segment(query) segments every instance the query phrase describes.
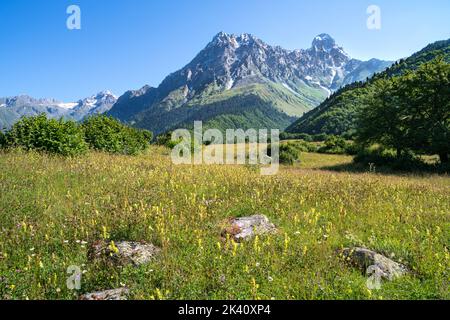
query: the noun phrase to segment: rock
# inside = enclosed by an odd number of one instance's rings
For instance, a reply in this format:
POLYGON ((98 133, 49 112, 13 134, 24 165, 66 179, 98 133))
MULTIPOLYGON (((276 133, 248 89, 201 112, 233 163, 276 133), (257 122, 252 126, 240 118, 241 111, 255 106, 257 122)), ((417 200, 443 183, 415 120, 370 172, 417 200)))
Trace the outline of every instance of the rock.
POLYGON ((371 267, 371 272, 375 272, 385 279, 391 281, 408 273, 409 273, 407 267, 392 260, 380 254, 370 250, 363 248, 355 247, 357 248, 347 248, 340 251, 341 255, 349 262, 353 265, 359 268, 364 272, 368 272, 369 267, 371 267))
POLYGON ((127 300, 127 297, 129 293, 129 289, 125 288, 121 288, 119 289, 115 289, 96 292, 83 295, 80 298, 80 300, 127 300))
POLYGON ((226 227, 222 232, 222 236, 225 237, 229 234, 236 242, 248 240, 252 238, 257 235, 261 235, 275 232, 276 228, 269 220, 266 216, 262 215, 255 215, 250 217, 234 218, 229 220, 226 227))
POLYGON ((160 253, 161 249, 152 244, 144 243, 123 241, 117 242, 98 241, 91 246, 89 253, 89 258, 92 260, 98 260, 107 261, 122 265, 133 264, 137 266, 145 264, 150 262, 160 253))

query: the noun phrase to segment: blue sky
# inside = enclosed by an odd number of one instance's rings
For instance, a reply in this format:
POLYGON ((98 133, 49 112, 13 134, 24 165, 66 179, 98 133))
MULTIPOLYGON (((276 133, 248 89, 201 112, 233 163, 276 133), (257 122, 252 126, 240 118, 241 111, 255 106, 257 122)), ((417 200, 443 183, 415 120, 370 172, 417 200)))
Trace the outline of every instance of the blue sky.
POLYGON ((252 33, 270 44, 279 45, 288 49, 308 48, 316 34, 329 33, 353 57, 361 59, 378 58, 394 60, 409 55, 434 41, 450 38, 450 0, 228 0, 38 0, 1 0, 0 5, 0 38, 2 42, 0 49, 0 96, 11 96, 24 93, 37 97, 52 97, 66 101, 74 101, 108 88, 119 96, 126 90, 139 88, 146 84, 156 86, 170 73, 184 66, 220 31, 231 33, 252 33), (373 3, 381 8, 382 30, 370 30, 366 27, 367 7, 373 3), (72 3, 81 7, 81 30, 68 30, 66 26, 67 15, 66 10, 72 3))

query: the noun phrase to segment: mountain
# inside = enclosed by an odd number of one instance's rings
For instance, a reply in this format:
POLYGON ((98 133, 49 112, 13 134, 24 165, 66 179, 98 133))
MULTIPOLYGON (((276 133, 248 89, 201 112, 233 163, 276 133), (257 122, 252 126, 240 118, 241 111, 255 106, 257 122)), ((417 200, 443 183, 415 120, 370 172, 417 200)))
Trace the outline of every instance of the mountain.
POLYGON ((297 133, 318 134, 322 133, 339 135, 344 134, 352 134, 356 128, 356 120, 358 111, 362 104, 363 99, 371 89, 373 82, 380 78, 387 77, 391 77, 401 75, 408 71, 417 69, 421 64, 429 61, 439 56, 443 56, 450 63, 450 38, 449 40, 439 41, 429 45, 425 48, 406 59, 402 59, 381 73, 376 75, 366 82, 356 82, 341 89, 325 100, 320 106, 306 114, 286 129, 287 133, 297 133))
POLYGON ((117 100, 115 96, 108 91, 104 91, 93 96, 79 101, 75 103, 66 103, 53 99, 38 99, 25 95, 7 98, 0 98, 0 130, 9 128, 23 116, 34 116, 43 113, 47 114, 48 117, 58 119, 63 117, 67 119, 72 119, 78 121, 90 115, 100 113, 104 113, 110 110, 117 100))
POLYGON ((117 97, 109 91, 103 91, 99 93, 88 98, 83 99, 78 101, 75 106, 73 106, 68 114, 65 115, 66 117, 77 121, 81 121, 86 117, 92 115, 99 114, 103 114, 109 111, 112 107, 117 101, 117 97))
POLYGON ((145 86, 139 90, 126 92, 108 113, 121 120, 152 131, 157 134, 176 128, 192 126, 193 120, 203 120, 205 127, 226 128, 275 128, 284 129, 306 112, 316 107, 334 91, 344 85, 356 80, 362 80, 376 72, 383 70, 390 62, 375 60, 364 62, 351 58, 328 34, 322 34, 314 38, 311 48, 304 50, 286 50, 278 46, 271 46, 250 34, 232 35, 221 32, 185 67, 169 76, 156 88, 145 86))

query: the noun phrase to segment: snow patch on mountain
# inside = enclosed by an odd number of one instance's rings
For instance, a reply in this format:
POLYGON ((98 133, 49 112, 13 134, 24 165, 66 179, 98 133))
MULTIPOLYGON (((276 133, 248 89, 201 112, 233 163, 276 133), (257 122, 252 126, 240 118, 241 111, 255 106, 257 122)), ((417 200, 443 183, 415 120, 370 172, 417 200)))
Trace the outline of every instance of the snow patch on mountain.
POLYGON ((294 90, 288 85, 286 83, 282 83, 282 85, 292 93, 298 96, 301 96, 299 93, 294 90))

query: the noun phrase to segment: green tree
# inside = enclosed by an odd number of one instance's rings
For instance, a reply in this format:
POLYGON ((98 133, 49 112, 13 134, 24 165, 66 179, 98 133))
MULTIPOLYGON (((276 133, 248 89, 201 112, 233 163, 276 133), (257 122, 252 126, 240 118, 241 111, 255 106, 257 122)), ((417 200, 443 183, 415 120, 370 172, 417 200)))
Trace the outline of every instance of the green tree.
POLYGON ((405 115, 406 124, 409 130, 408 135, 409 148, 419 153, 432 154, 438 154, 442 163, 449 162, 450 138, 450 64, 445 62, 444 58, 440 57, 432 61, 421 65, 417 71, 406 76, 401 83, 400 89, 403 94, 403 98, 408 105, 407 115, 405 115))
POLYGON ((406 139, 408 130, 405 126, 404 119, 405 106, 403 101, 400 96, 398 86, 399 78, 392 78, 390 79, 380 79, 375 82, 363 102, 363 106, 359 114, 359 119, 357 133, 357 141, 366 147, 374 143, 379 143, 385 146, 395 149, 397 153, 397 157, 401 156, 403 152, 407 147, 406 139))
POLYGON ((13 125, 13 126, 6 134, 6 145, 10 147, 20 147, 26 150, 34 150, 41 151, 68 156, 73 156, 87 152, 88 147, 84 139, 83 132, 78 124, 72 121, 48 119, 45 114, 32 117, 25 117, 13 125))
POLYGON ((6 145, 6 138, 5 134, 1 131, 0 132, 0 149, 4 148, 6 145))
POLYGON ((102 115, 98 115, 87 118, 83 123, 82 126, 83 127, 86 141, 92 149, 113 153, 135 155, 144 150, 148 147, 152 138, 152 132, 145 130, 141 130, 129 127, 121 123, 114 118, 102 115))
POLYGON ((416 70, 407 72, 401 76, 388 79, 378 79, 373 85, 369 93, 364 100, 359 117, 357 135, 358 142, 365 146, 375 143, 397 150, 397 159, 406 152, 414 152, 418 154, 438 154, 442 163, 449 162, 450 138, 450 65, 443 59, 439 57, 431 61, 423 64, 416 70))

